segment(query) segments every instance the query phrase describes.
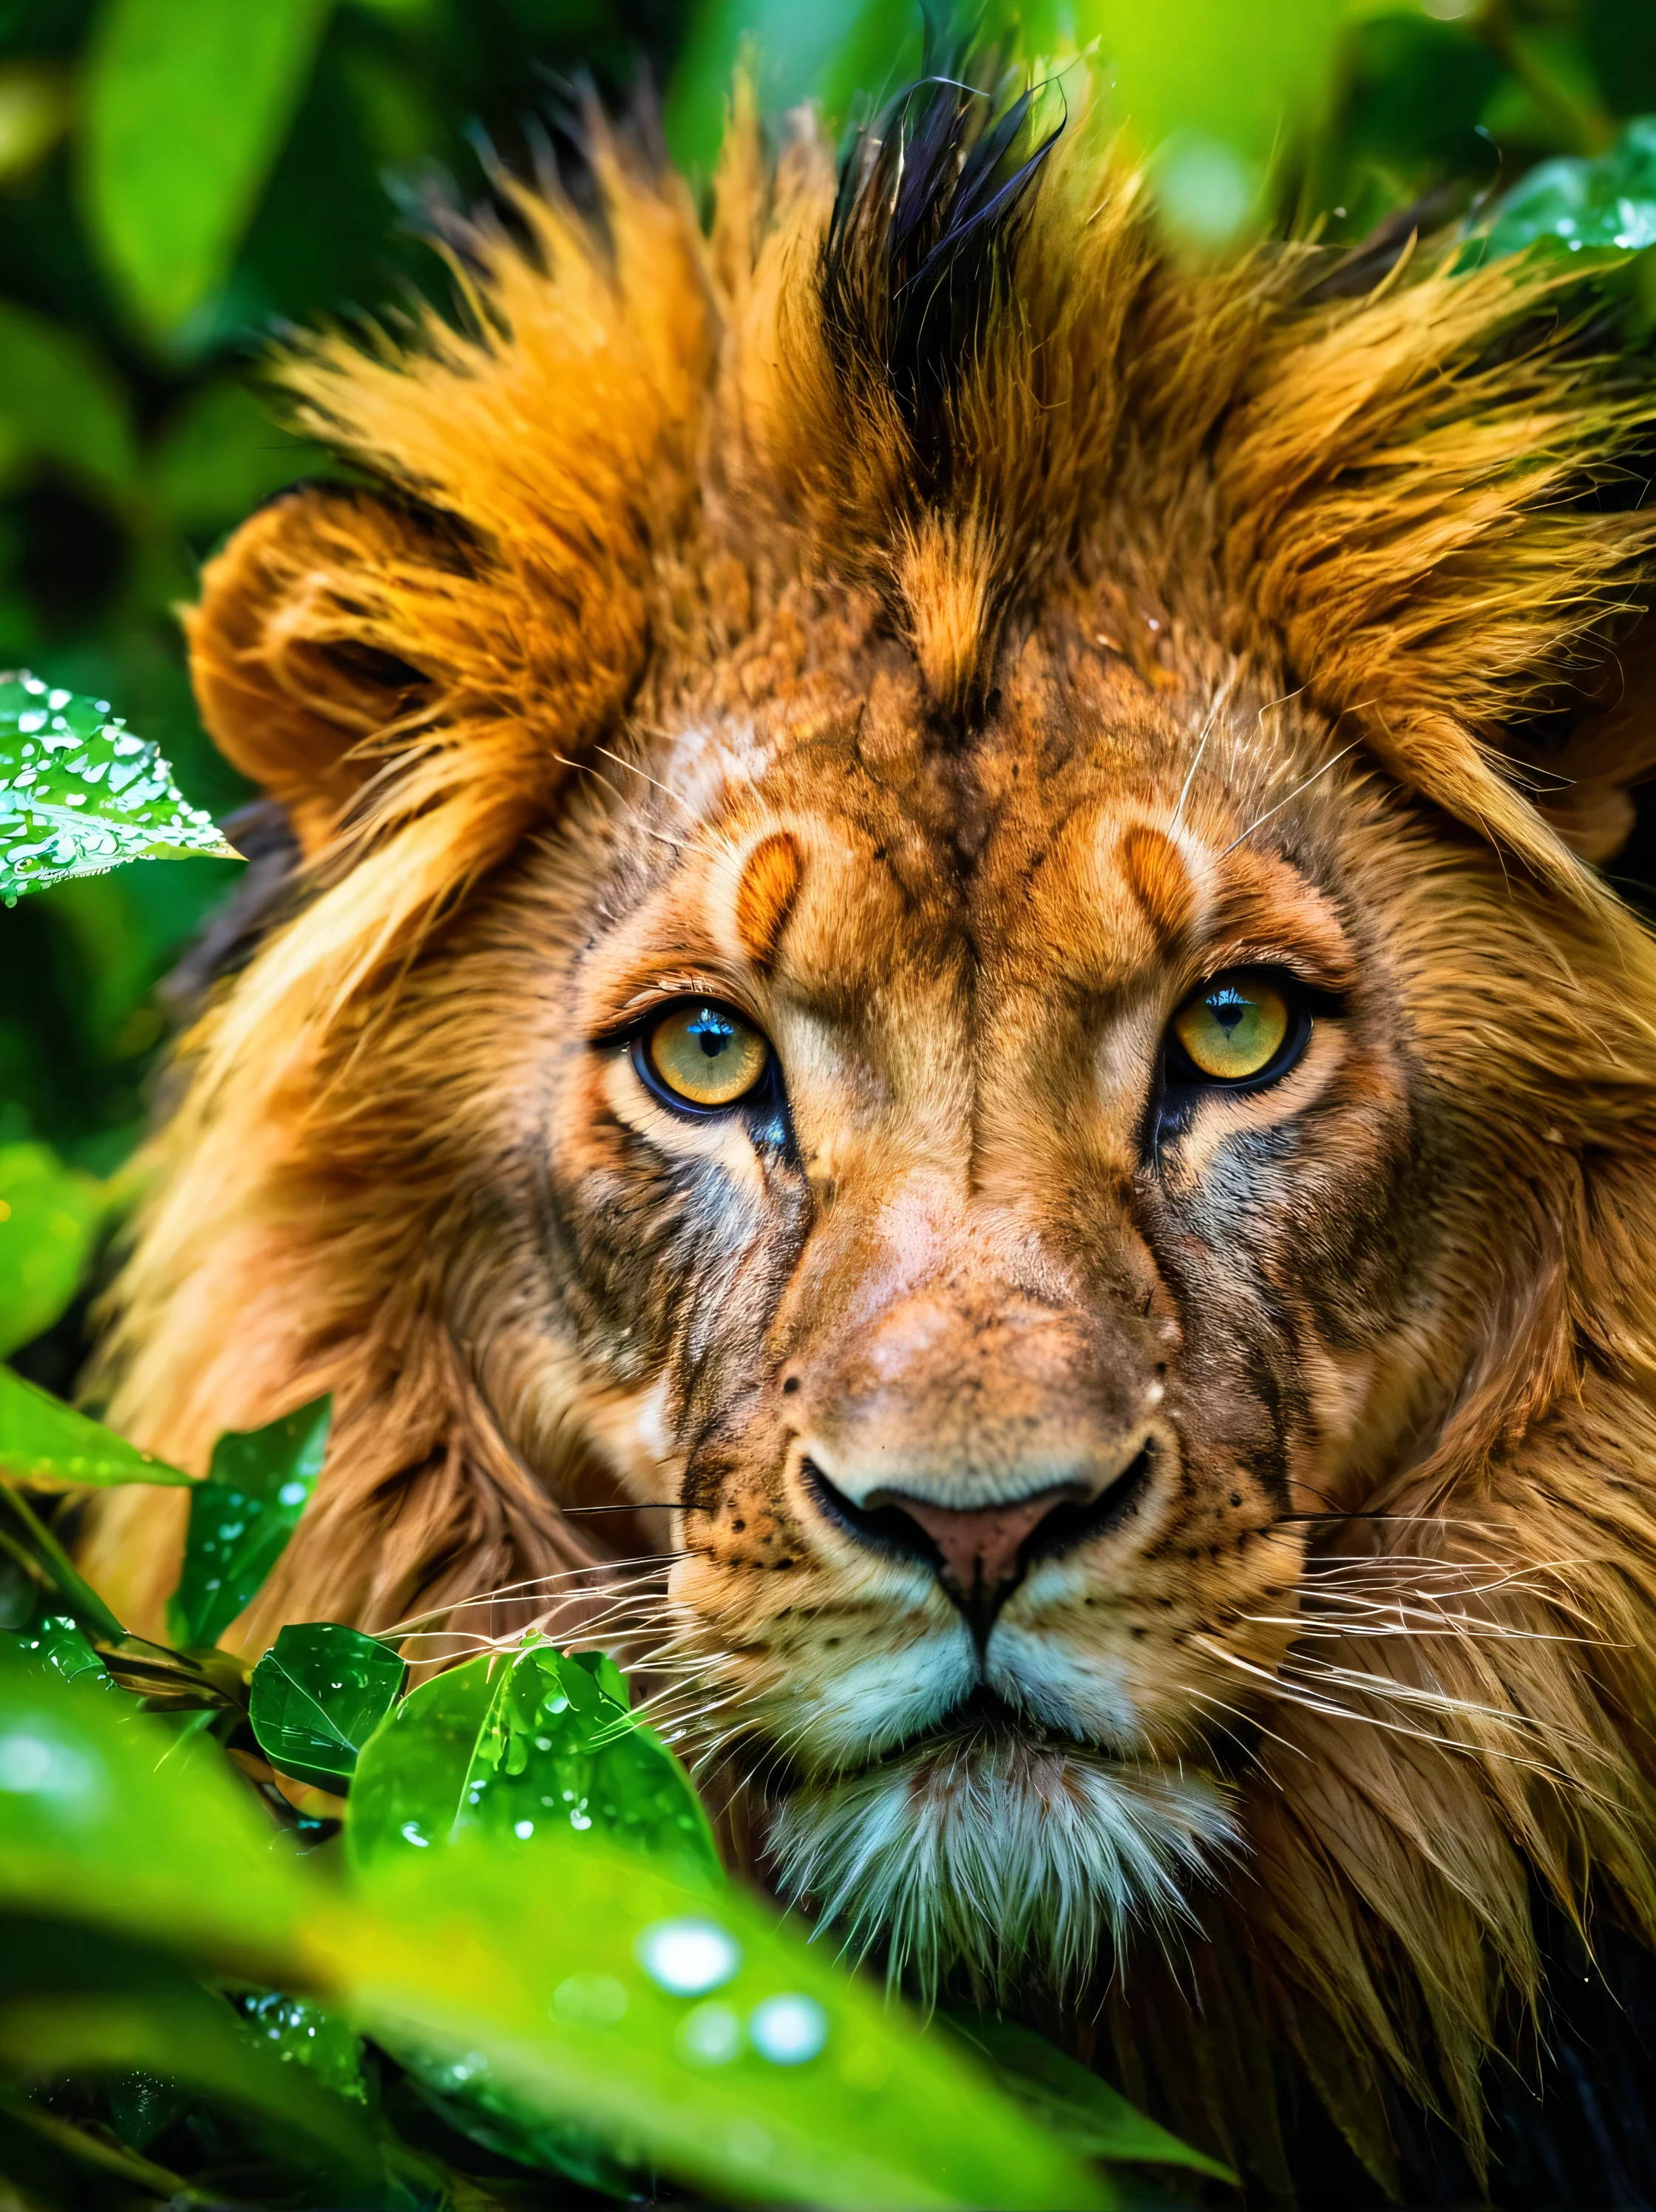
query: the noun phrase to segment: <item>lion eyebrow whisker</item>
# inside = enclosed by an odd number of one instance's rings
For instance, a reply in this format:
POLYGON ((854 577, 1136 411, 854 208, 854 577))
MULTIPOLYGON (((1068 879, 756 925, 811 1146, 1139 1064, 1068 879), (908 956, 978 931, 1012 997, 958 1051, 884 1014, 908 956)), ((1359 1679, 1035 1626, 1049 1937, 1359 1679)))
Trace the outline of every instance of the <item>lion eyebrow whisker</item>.
POLYGON ((595 747, 596 750, 652 786, 675 802, 690 822, 694 823, 697 820, 694 811, 683 799, 668 785, 608 747, 601 744, 595 747))
POLYGON ((1213 728, 1239 678, 1240 667, 1240 660, 1233 656, 1230 672, 1214 699, 1208 720, 1201 733, 1197 750, 1183 782, 1167 835, 1173 836, 1180 828, 1186 802, 1198 772, 1213 728))
POLYGON ((1327 760, 1304 779, 1278 803, 1253 822, 1216 857, 1222 860, 1258 829, 1275 817, 1313 784, 1352 752, 1359 749, 1362 740, 1359 738, 1353 741, 1327 760))
MULTIPOLYGON (((628 807, 625 797, 610 781, 590 763, 576 761, 555 751, 549 757, 575 772, 591 775, 610 791, 625 809, 628 807)), ((682 853, 691 852, 695 847, 640 820, 628 808, 629 816, 635 826, 645 835, 654 838, 682 853)))

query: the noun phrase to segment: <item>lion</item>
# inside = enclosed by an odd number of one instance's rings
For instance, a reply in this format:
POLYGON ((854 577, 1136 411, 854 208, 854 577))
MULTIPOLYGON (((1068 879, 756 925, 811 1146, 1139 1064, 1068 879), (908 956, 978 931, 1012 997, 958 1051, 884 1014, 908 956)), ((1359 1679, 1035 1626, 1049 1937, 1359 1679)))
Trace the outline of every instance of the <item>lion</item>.
MULTIPOLYGON (((1279 2188, 1269 2051, 1301 2068, 1358 2154, 1395 2190, 1398 2090, 1483 2145, 1483 2069, 1544 2001, 1538 1911, 1656 1937, 1656 951, 1604 876, 1656 753, 1641 633, 1656 527, 1642 498, 1656 398, 1580 265, 1410 238, 1379 257, 1281 244, 1204 266, 1166 245, 1141 173, 1072 89, 1068 118, 943 76, 912 87, 835 160, 807 115, 770 143, 738 90, 707 223, 644 133, 590 120, 591 191, 522 185, 447 234, 461 313, 297 346, 282 368, 300 426, 350 465, 257 512, 209 563, 186 629, 203 722, 291 825, 295 872, 183 1044, 98 1370, 112 1419, 149 1449, 198 1471, 215 1436, 334 1394, 330 1462, 282 1565, 226 1641, 253 1655, 288 1620, 447 1624, 453 1648, 548 1619, 656 1667, 660 1724, 722 1774, 763 1877, 913 1986, 1101 2018, 1101 2064, 1279 2188)), ((125 1620, 154 1627, 180 1553, 182 1494, 127 1491, 94 1508, 82 1560, 125 1620)))

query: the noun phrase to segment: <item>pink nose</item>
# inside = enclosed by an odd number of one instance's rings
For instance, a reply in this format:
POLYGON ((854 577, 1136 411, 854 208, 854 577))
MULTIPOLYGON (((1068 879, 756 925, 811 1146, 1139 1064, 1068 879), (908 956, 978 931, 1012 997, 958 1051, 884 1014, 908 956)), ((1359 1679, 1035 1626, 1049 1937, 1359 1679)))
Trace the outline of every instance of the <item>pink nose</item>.
POLYGON ((1054 1510, 1086 1496, 1080 1485, 1061 1484, 1020 1499, 972 1509, 954 1509, 897 1492, 883 1492, 881 1502, 912 1522, 931 1540, 941 1558, 940 1577, 959 1603, 968 1606, 996 1601, 1019 1575, 1019 1553, 1026 1541, 1054 1510))

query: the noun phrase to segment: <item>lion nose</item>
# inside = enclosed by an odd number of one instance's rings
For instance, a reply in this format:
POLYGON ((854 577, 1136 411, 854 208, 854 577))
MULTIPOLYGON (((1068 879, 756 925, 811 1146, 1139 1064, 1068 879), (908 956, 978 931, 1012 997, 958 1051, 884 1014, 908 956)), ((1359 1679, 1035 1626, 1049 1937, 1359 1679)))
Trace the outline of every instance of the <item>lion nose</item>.
POLYGON ((913 1550, 934 1555, 943 1587, 965 1607, 998 1607, 1021 1575, 1023 1547, 1052 1516, 1084 1495, 1078 1485, 1065 1483, 1017 1500, 969 1509, 955 1509, 900 1493, 884 1493, 884 1511, 895 1521, 914 1524, 913 1550))
POLYGON ((889 1482, 871 1488, 855 1502, 808 1457, 803 1474, 816 1504, 830 1520, 877 1549, 903 1553, 928 1563, 982 1644, 998 1613, 1034 1558, 1059 1556, 1080 1546, 1124 1511, 1148 1477, 1154 1449, 1147 1438, 1138 1450, 1103 1480, 1068 1480, 1023 1495, 956 1507, 912 1494, 889 1482))

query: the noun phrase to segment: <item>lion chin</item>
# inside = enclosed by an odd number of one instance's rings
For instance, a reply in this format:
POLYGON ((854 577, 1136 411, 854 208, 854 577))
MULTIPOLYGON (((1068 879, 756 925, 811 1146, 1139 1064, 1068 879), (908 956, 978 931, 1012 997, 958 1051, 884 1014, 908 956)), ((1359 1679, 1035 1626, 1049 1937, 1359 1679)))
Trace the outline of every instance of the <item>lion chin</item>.
POLYGON ((1130 1926, 1192 1921, 1184 1891, 1240 1842, 1225 1789, 1207 1776, 1123 1762, 1080 1743, 1040 1738, 1011 1723, 973 1722, 939 1731, 858 1772, 806 1784, 783 1801, 773 1815, 768 1838, 780 1893, 838 1929, 853 1955, 883 1950, 889 1974, 930 1997, 957 1970, 980 1991, 998 1996, 1036 1977, 1058 1991, 1071 1988, 1118 1945, 1130 1926))

